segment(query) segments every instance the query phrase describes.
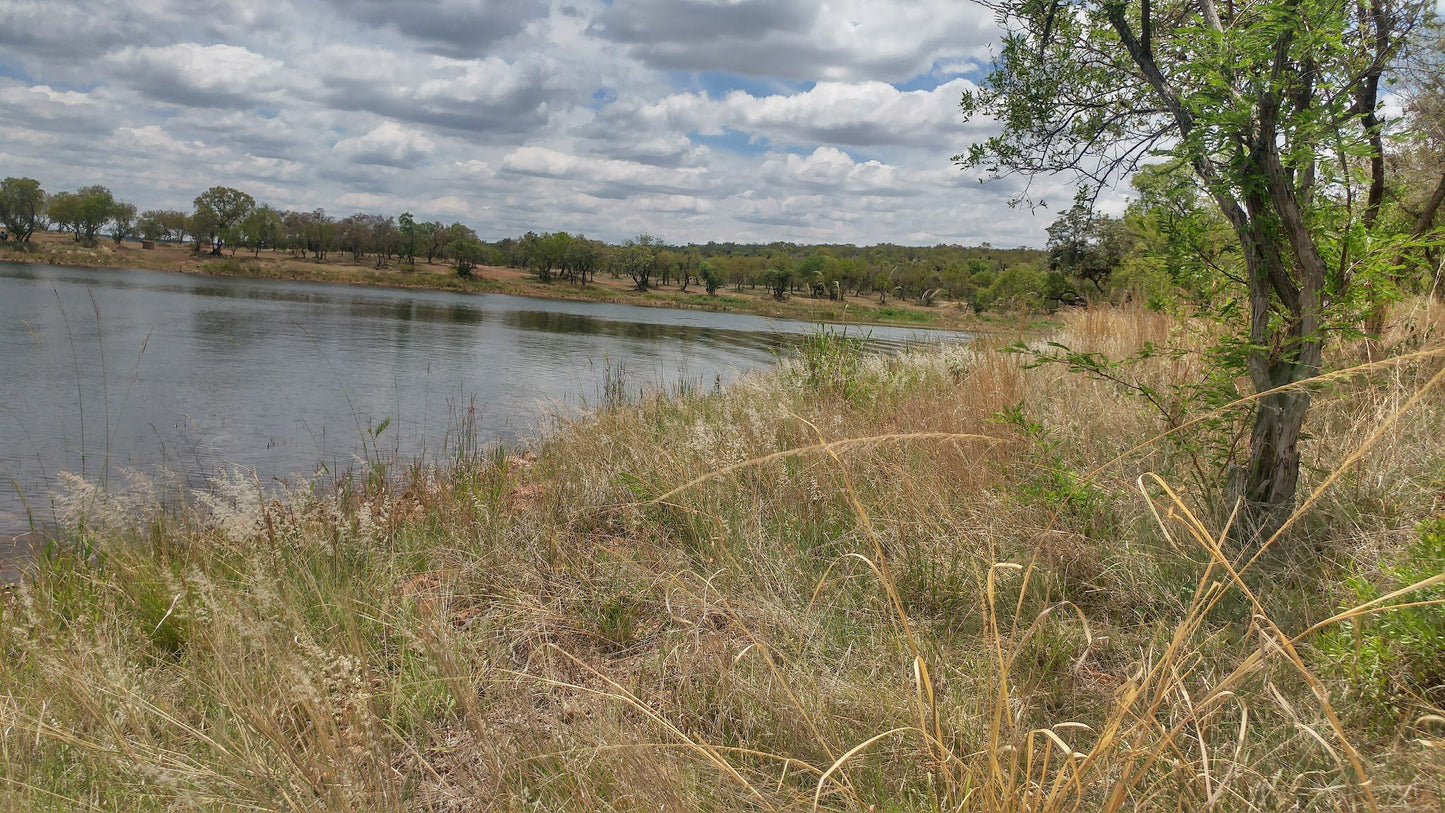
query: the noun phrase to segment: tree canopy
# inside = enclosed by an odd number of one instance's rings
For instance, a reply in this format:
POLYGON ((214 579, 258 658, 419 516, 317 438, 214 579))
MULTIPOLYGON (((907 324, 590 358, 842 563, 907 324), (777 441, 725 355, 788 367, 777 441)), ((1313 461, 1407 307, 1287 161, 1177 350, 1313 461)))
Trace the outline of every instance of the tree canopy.
POLYGON ((12 238, 20 242, 27 242, 44 216, 47 201, 47 197, 39 182, 31 178, 6 177, 0 184, 0 223, 12 238))
POLYGON ((1002 134, 972 146, 957 160, 1001 174, 1071 172, 1093 188, 1112 183, 1147 160, 1168 156, 1187 168, 1230 226, 1240 247, 1249 314, 1239 358, 1258 394, 1248 461, 1235 471, 1234 490, 1244 501, 1247 528, 1269 534, 1291 511, 1300 472, 1298 445, 1311 395, 1294 385, 1318 374, 1325 334, 1349 321, 1359 263, 1384 200, 1384 144, 1379 109, 1381 82, 1409 32, 1425 14, 1423 2, 1284 0, 1218 6, 1214 0, 1083 0, 1004 0, 990 4, 1007 32, 992 72, 961 104, 967 117, 992 116, 1002 124, 1002 134))

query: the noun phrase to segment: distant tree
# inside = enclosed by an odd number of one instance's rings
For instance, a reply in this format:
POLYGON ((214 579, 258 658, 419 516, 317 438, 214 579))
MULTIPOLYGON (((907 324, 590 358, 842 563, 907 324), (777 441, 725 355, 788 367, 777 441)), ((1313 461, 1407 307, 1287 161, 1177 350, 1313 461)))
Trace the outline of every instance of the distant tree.
POLYGON ((366 254, 375 252, 376 225, 382 216, 357 213, 349 216, 338 221, 336 227, 336 244, 339 249, 351 253, 353 264, 361 264, 366 254))
POLYGON ((174 240, 183 240, 189 233, 187 229, 187 217, 185 213, 175 210, 149 210, 142 215, 142 223, 153 230, 154 237, 148 238, 167 241, 174 240))
POLYGON ((828 264, 828 257, 820 253, 811 253, 797 264, 795 273, 797 281, 816 295, 823 281, 823 274, 828 264))
POLYGON ((717 291, 725 282, 724 277, 720 274, 711 260, 700 262, 699 271, 700 278, 706 290, 709 295, 715 295, 717 291))
POLYGON ((484 257, 484 247, 475 238, 467 237, 460 237, 447 245, 446 250, 449 256, 453 259, 458 275, 464 278, 472 278, 474 270, 484 257))
POLYGON ((27 243, 44 218, 48 198, 37 180, 29 178, 6 177, 0 184, 0 223, 14 240, 27 243))
POLYGON ((73 192, 62 192, 50 198, 47 210, 52 220, 64 229, 72 231, 77 242, 93 244, 100 229, 110 219, 115 201, 109 190, 102 186, 88 186, 73 192))
POLYGON ((282 215, 287 242, 304 258, 309 250, 316 261, 324 261, 328 253, 334 249, 338 227, 336 221, 325 213, 324 209, 317 209, 311 212, 288 212, 282 215))
POLYGON ((1050 270, 1092 283, 1096 290, 1102 292, 1105 283, 1124 260, 1129 248, 1129 235, 1121 220, 1094 213, 1086 195, 1081 195, 1072 207, 1061 214, 1047 229, 1050 270))
POLYGON ((424 222, 418 225, 419 239, 419 252, 424 252, 426 256, 426 261, 429 265, 440 252, 445 244, 446 232, 445 226, 439 222, 424 222))
POLYGON ((382 268, 387 260, 395 254, 400 256, 400 250, 401 236, 396 224, 391 217, 376 215, 372 222, 372 238, 374 249, 376 268, 382 268))
POLYGON ((253 209, 241 223, 238 229, 241 243, 253 251, 253 256, 258 256, 262 248, 276 249, 285 238, 285 225, 281 213, 267 204, 253 209))
POLYGON ((203 236, 212 242, 212 255, 219 256, 223 245, 234 240, 237 227, 250 213, 257 203, 251 195, 231 187, 213 186, 194 199, 195 210, 193 233, 198 242, 203 236))
POLYGON ((569 277, 585 287, 590 277, 595 277, 596 271, 603 261, 606 246, 601 243, 578 236, 572 240, 565 253, 563 265, 569 277))
POLYGON ((80 188, 76 194, 78 198, 77 223, 82 241, 93 245, 100 230, 111 218, 117 203, 110 190, 100 184, 80 188))
POLYGON ((649 235, 644 234, 630 240, 619 249, 616 256, 621 270, 634 281, 638 291, 649 291, 650 280, 657 267, 657 247, 660 241, 649 235))
POLYGON ((133 204, 116 201, 112 207, 110 217, 112 239, 118 246, 125 240, 134 237, 137 232, 137 207, 133 204))
POLYGON ((160 212, 156 210, 146 210, 139 215, 136 225, 136 230, 142 241, 161 241, 167 238, 169 232, 162 223, 159 216, 160 212))
POLYGON ((679 252, 675 252, 674 269, 681 291, 686 292, 690 283, 697 280, 701 261, 701 255, 695 248, 679 252))
POLYGON ((405 212, 397 218, 396 225, 398 236, 397 246, 400 261, 415 265, 416 256, 423 237, 422 224, 418 224, 411 212, 405 212))
POLYGON ((788 267, 774 267, 764 271, 763 281, 775 298, 780 300, 785 298, 793 281, 794 277, 792 269, 788 267))

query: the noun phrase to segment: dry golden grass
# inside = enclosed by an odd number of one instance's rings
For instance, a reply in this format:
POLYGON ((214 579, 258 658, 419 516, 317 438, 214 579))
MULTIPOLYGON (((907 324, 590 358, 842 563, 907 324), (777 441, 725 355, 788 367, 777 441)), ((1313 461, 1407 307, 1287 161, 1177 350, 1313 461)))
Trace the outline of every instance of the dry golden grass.
MULTIPOLYGON (((1230 511, 1183 489, 1197 477, 1188 444, 1145 443, 1171 428, 1127 383, 1190 381, 1202 371, 1197 354, 1162 355, 1127 369, 1125 383, 1088 378, 985 346, 936 348, 896 357, 858 356, 846 342, 819 340, 800 358, 718 394, 655 396, 603 410, 549 434, 530 457, 497 455, 269 501, 241 480, 186 511, 77 489, 72 553, 54 553, 6 600, 0 640, 0 799, 5 809, 404 810, 1425 810, 1442 804, 1441 718, 1426 699, 1384 708, 1355 703, 1346 665, 1315 643, 1324 632, 1431 594, 1417 585, 1356 609, 1344 579, 1388 560, 1441 505, 1445 404, 1429 311, 1400 348, 1417 356, 1334 377, 1319 397, 1303 495, 1320 495, 1260 558, 1223 544, 1230 511)), ((1125 355, 1149 342, 1197 351, 1200 334, 1143 311, 1073 313, 1057 337, 1074 349, 1125 355)))

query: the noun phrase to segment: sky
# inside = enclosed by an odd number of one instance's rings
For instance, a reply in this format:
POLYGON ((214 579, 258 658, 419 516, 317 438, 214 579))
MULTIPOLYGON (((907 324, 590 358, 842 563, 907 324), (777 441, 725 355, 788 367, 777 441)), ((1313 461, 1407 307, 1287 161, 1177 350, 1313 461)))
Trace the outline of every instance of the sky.
MULTIPOLYGON (((957 103, 987 67, 999 35, 990 12, 962 0, 309 0, 0 0, 0 174, 36 177, 51 193, 98 182, 141 208, 188 208, 197 194, 215 183, 237 187, 278 208, 399 214, 470 225, 485 239, 560 229, 613 241, 646 232, 673 244, 705 241, 1040 245, 1055 211, 1008 206, 1022 190, 1022 179, 987 180, 953 165, 950 157, 997 131, 991 120, 964 122, 957 103)), ((1047 205, 1071 203, 1071 178, 1037 179, 1029 192, 1047 205)))

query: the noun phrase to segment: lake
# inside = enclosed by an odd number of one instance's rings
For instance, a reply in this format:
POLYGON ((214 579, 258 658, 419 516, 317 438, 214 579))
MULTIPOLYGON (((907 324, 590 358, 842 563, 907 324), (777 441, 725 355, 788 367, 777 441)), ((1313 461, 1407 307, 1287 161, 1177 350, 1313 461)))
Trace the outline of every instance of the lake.
MULTIPOLYGON (((353 469, 368 453, 407 459, 440 454, 466 423, 481 443, 512 442, 531 436, 552 419, 601 402, 608 381, 624 380, 629 391, 682 386, 712 388, 774 361, 795 340, 816 328, 807 323, 742 315, 444 292, 0 262, 0 482, 0 542, 54 516, 51 501, 64 471, 111 483, 129 470, 149 473, 166 469, 198 486, 219 472, 245 469, 265 483, 289 476, 353 469)), ((903 328, 852 328, 883 347, 962 336, 903 328)))

